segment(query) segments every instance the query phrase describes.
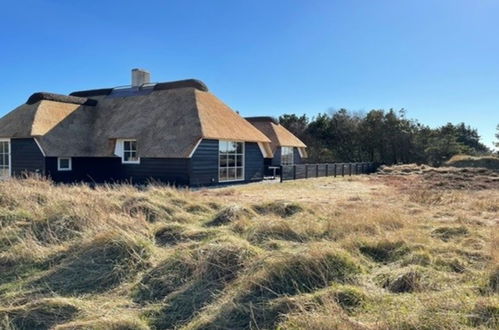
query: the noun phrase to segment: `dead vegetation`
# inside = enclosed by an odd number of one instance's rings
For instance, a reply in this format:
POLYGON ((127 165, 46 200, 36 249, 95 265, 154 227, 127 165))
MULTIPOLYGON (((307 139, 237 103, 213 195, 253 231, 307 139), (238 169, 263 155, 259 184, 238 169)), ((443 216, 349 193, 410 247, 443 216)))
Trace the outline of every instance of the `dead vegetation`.
POLYGON ((446 329, 497 328, 499 316, 499 195, 495 172, 465 169, 433 168, 410 165, 382 169, 382 175, 302 180, 273 185, 265 183, 221 189, 192 191, 152 185, 147 187, 117 186, 57 186, 47 181, 31 179, 0 182, 0 329, 248 329, 446 329))

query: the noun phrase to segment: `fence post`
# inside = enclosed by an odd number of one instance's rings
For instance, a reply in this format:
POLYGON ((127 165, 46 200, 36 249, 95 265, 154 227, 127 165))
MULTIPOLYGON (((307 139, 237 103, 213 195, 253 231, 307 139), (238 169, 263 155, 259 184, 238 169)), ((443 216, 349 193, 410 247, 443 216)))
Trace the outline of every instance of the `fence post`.
POLYGON ((305 178, 308 178, 308 164, 306 164, 305 167, 305 178))
POLYGON ((319 164, 316 164, 316 177, 319 177, 319 164))
POLYGON ((352 174, 352 163, 349 163, 349 176, 353 175, 352 174))
POLYGON ((293 180, 296 180, 296 165, 293 165, 293 180))
POLYGON ((326 168, 325 175, 327 178, 329 175, 329 164, 326 164, 326 168))
POLYGON ((337 175, 337 167, 336 163, 334 164, 333 165, 333 174, 335 178, 337 175))
POLYGON ((283 175, 284 177, 283 168, 283 167, 281 164, 280 169, 280 181, 282 184, 283 180, 283 175))
POLYGON ((342 177, 344 177, 345 173, 345 164, 342 164, 342 177))

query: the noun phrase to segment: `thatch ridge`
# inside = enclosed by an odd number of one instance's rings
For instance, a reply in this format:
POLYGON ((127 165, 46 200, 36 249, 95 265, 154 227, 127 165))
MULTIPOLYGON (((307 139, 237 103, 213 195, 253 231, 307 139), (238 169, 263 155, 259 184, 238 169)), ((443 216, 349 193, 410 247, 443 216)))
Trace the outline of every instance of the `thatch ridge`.
POLYGON ((205 83, 199 80, 195 79, 185 79, 187 80, 182 80, 170 82, 166 82, 158 83, 154 86, 154 90, 163 90, 179 88, 191 87, 201 91, 203 91, 207 92, 208 88, 205 83))
POLYGON ((85 97, 90 96, 96 96, 109 95, 113 90, 113 88, 103 88, 99 89, 85 90, 79 91, 75 91, 69 94, 71 96, 85 97))
POLYGON ((250 122, 271 122, 275 124, 279 124, 278 120, 274 117, 268 116, 257 116, 253 117, 246 117, 244 118, 250 122))
POLYGON ((96 100, 80 97, 63 95, 59 94, 44 92, 38 92, 31 95, 28 99, 26 103, 30 105, 45 100, 65 103, 69 103, 83 105, 94 106, 98 103, 96 100))

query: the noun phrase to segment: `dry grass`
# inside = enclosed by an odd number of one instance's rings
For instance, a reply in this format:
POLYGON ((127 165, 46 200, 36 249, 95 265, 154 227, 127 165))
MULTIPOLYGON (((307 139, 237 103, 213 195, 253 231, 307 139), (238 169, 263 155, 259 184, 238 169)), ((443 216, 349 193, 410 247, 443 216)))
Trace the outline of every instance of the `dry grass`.
POLYGON ((157 185, 139 188, 128 186, 57 186, 47 181, 33 179, 0 182, 0 329, 220 329, 436 329, 497 328, 499 321, 499 190, 492 188, 496 181, 484 182, 484 173, 405 166, 401 168, 383 170, 385 175, 313 179, 277 184, 266 183, 193 191, 157 185), (459 174, 466 178, 468 190, 451 183, 459 174), (476 174, 481 184, 471 184, 476 174))

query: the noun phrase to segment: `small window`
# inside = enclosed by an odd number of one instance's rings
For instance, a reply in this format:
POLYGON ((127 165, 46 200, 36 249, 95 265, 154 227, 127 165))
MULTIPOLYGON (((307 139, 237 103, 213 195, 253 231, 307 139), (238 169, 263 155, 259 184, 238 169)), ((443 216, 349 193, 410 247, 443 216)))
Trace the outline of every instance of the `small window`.
POLYGON ((122 161, 123 163, 134 164, 138 164, 140 161, 137 154, 137 144, 136 140, 124 140, 123 143, 123 152, 122 161))
POLYGON ((58 158, 58 171, 71 171, 72 169, 72 159, 70 158, 58 158))
POLYGON ((294 152, 293 147, 281 147, 281 165, 285 166, 286 165, 294 165, 294 152))

